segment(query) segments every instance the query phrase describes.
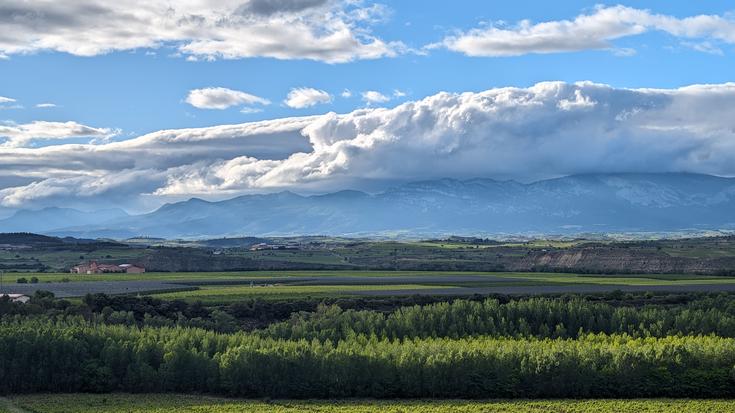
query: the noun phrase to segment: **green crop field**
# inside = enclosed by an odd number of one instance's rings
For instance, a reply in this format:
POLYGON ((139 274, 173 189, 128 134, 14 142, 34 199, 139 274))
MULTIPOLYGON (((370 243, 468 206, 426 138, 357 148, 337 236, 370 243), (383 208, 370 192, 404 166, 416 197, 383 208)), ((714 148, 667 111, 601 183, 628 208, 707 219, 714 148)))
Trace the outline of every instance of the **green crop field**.
POLYGON ((346 401, 253 401, 184 395, 139 395, 117 394, 102 395, 80 394, 62 395, 35 395, 10 397, 6 401, 5 411, 0 406, 0 412, 77 413, 107 412, 112 413, 161 413, 165 412, 228 413, 242 412, 263 413, 269 412, 292 413, 302 412, 345 413, 365 413, 379 411, 386 413, 399 413, 416 412, 439 413, 461 412, 468 413, 609 413, 662 413, 666 412, 691 413, 699 412, 718 413, 735 411, 735 400, 689 400, 663 399, 641 400, 551 400, 529 401, 380 401, 368 400, 346 401))
POLYGON ((325 297, 338 297, 353 292, 361 291, 406 290, 441 288, 452 288, 443 286, 400 284, 398 285, 315 285, 303 286, 281 285, 258 286, 240 285, 214 286, 204 286, 196 290, 164 293, 154 295, 155 297, 165 299, 181 299, 191 301, 200 301, 205 304, 227 304, 247 298, 278 299, 292 299, 310 297, 314 298, 325 297))
POLYGON ((412 290, 426 295, 433 290, 438 294, 470 295, 491 293, 509 287, 539 287, 539 293, 546 287, 603 286, 611 291, 625 286, 638 287, 668 287, 686 289, 690 286, 708 286, 711 291, 720 291, 735 286, 735 277, 685 274, 621 274, 615 275, 533 272, 388 271, 319 270, 313 271, 167 272, 133 274, 6 273, 4 278, 5 287, 12 289, 20 277, 29 281, 34 277, 38 278, 37 288, 54 292, 58 290, 62 297, 67 286, 59 285, 44 287, 45 282, 82 282, 92 290, 76 287, 76 291, 105 292, 108 284, 100 281, 153 281, 187 284, 192 287, 186 291, 179 291, 175 288, 144 288, 125 290, 137 294, 152 294, 161 299, 181 299, 219 305, 231 303, 250 298, 261 298, 271 300, 338 297, 374 292, 379 295, 387 295, 389 291, 395 291, 397 295, 410 295, 412 290), (92 287, 96 282, 102 287, 92 287))
POLYGON ((735 283, 735 277, 725 277, 673 274, 635 275, 603 275, 544 273, 463 273, 437 272, 389 272, 329 271, 276 273, 268 272, 194 274, 190 273, 170 274, 152 274, 151 278, 175 281, 197 280, 203 284, 194 290, 153 294, 161 299, 181 299, 219 305, 228 304, 249 298, 282 299, 341 297, 357 293, 389 291, 405 294, 413 290, 452 290, 460 294, 472 295, 477 292, 475 288, 495 287, 573 285, 602 285, 613 289, 617 286, 666 286, 709 285, 715 286, 735 283), (324 285, 317 281, 307 285, 293 285, 281 280, 285 277, 324 277, 324 285), (420 280, 412 279, 405 282, 380 283, 380 277, 391 277, 410 276, 420 276, 420 280), (225 281, 231 281, 230 285, 207 285, 206 281, 225 281), (464 275, 487 276, 487 279, 462 279, 464 275), (376 277, 375 281, 362 279, 352 281, 353 277, 376 277), (259 285, 251 286, 247 278, 256 278, 259 285), (339 280, 331 277, 345 277, 339 280))
POLYGON ((735 277, 729 277, 708 276, 700 275, 670 274, 611 275, 555 273, 497 273, 497 276, 532 281, 543 284, 553 284, 557 283, 570 284, 622 285, 665 286, 703 284, 707 285, 726 284, 731 284, 735 283, 735 277))

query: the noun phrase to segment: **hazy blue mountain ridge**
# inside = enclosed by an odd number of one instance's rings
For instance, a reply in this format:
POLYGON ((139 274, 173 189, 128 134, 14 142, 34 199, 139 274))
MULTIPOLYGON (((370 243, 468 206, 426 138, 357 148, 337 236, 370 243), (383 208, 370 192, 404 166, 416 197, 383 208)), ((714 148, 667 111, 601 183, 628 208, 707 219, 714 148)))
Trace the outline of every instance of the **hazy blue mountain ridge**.
POLYGON ((242 235, 344 235, 399 234, 408 235, 522 233, 549 233, 667 231, 735 228, 735 179, 684 173, 661 174, 601 174, 577 175, 534 182, 529 184, 480 178, 467 180, 441 179, 408 183, 374 194, 351 190, 312 196, 302 196, 288 191, 258 195, 247 195, 213 203, 196 198, 166 205, 148 214, 127 216, 121 214, 102 221, 100 213, 90 214, 87 222, 75 214, 74 224, 58 226, 64 220, 54 217, 53 211, 69 215, 64 209, 19 212, 13 217, 0 222, 0 232, 11 228, 59 235, 125 237, 139 235, 173 238, 206 237, 242 235))

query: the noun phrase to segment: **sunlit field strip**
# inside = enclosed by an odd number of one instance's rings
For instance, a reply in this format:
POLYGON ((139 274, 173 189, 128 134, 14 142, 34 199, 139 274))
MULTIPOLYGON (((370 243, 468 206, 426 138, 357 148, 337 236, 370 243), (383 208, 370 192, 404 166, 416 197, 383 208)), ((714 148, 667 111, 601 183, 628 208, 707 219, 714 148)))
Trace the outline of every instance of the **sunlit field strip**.
POLYGON ((400 284, 398 285, 327 285, 321 286, 317 285, 301 286, 284 285, 262 286, 237 285, 233 286, 203 286, 196 290, 154 294, 156 298, 170 299, 199 300, 205 302, 230 302, 245 298, 266 298, 271 297, 284 298, 288 297, 325 296, 333 297, 357 291, 408 290, 421 290, 439 288, 444 289, 453 287, 430 285, 400 284))
POLYGON ((585 284, 610 285, 628 285, 632 286, 639 285, 649 286, 702 285, 735 284, 735 278, 731 277, 702 276, 694 275, 682 275, 673 279, 665 279, 674 277, 669 277, 665 274, 658 275, 656 274, 632 276, 618 275, 601 275, 579 274, 555 273, 498 273, 497 277, 523 279, 544 283, 585 284))
POLYGON ((472 401, 457 400, 439 401, 381 401, 367 400, 345 401, 251 401, 200 396, 179 395, 75 394, 56 395, 30 395, 11 397, 10 401, 17 407, 39 413, 96 413, 102 411, 112 413, 161 413, 165 412, 228 413, 242 412, 263 413, 269 412, 282 413, 312 412, 323 413, 366 413, 378 411, 385 413, 425 412, 430 413, 527 413, 666 413, 670 412, 687 413, 722 413, 735 411, 735 400, 679 400, 673 399, 631 400, 602 400, 472 401))

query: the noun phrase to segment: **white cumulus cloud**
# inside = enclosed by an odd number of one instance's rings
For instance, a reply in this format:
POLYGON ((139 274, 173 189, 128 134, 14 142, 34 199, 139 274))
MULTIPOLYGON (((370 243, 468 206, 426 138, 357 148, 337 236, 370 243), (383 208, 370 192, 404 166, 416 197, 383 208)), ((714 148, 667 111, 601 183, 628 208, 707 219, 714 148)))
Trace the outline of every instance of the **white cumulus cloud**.
POLYGON ((362 92, 362 97, 363 101, 369 104, 376 104, 385 103, 391 100, 391 98, 377 91, 372 90, 368 91, 362 92))
POLYGON ((0 110, 21 109, 23 108, 23 106, 17 103, 17 100, 12 98, 1 96, 0 97, 0 110))
POLYGON ((46 0, 0 0, 0 56, 49 50, 84 56, 92 56, 116 51, 149 48, 172 47, 190 60, 233 59, 256 57, 268 57, 280 59, 308 59, 334 63, 394 56, 405 48, 401 43, 385 41, 371 34, 370 27, 385 11, 371 2, 346 0, 186 0, 173 2, 162 0, 139 1, 67 0, 62 2, 46 0))
POLYGON ((284 103, 289 107, 299 109, 313 106, 317 104, 332 103, 332 96, 328 93, 326 91, 312 88, 301 87, 291 89, 284 103))
POLYGON ((72 138, 106 138, 114 135, 118 132, 107 128, 96 128, 84 125, 73 121, 64 122, 32 121, 34 122, 24 124, 8 123, 0 123, 0 147, 23 147, 37 141, 41 141, 60 140, 72 138))
POLYGON ((250 94, 244 92, 221 87, 207 87, 209 88, 195 89, 190 91, 187 96, 186 102, 195 107, 201 109, 216 109, 221 110, 229 108, 233 106, 257 104, 267 105, 271 103, 266 99, 250 94))
MULTIPOLYGON (((617 50, 611 42, 617 39, 653 31, 661 31, 678 38, 689 39, 704 39, 710 43, 703 51, 713 50, 711 42, 715 41, 731 44, 735 43, 735 21, 729 17, 716 15, 698 15, 684 18, 652 13, 652 11, 617 5, 619 6, 597 6, 590 14, 582 14, 571 20, 561 20, 536 23, 524 20, 513 26, 493 25, 474 29, 446 37, 441 45, 451 50, 463 53, 470 56, 515 56, 533 53, 554 53, 604 49, 617 50)), ((431 48, 439 45, 430 45, 431 48)))
POLYGON ((714 55, 724 56, 724 51, 720 48, 714 45, 712 42, 708 41, 694 42, 689 42, 685 41, 680 43, 681 45, 688 48, 701 52, 714 55))
POLYGON ((242 108, 241 107, 240 113, 247 114, 253 114, 262 112, 263 110, 262 108, 248 107, 247 106, 242 108))
POLYGON ((40 103, 35 105, 36 108, 53 108, 57 107, 57 105, 53 103, 40 103))

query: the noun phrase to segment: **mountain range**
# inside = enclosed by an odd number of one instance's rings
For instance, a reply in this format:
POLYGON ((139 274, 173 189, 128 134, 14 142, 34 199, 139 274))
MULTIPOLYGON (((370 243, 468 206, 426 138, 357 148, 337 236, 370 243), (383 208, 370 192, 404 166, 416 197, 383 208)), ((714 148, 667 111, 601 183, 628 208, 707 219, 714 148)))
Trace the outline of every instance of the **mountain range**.
POLYGON ((196 198, 164 205, 155 211, 139 215, 129 215, 121 210, 86 212, 65 208, 17 211, 13 216, 0 221, 0 232, 26 231, 61 236, 123 238, 143 235, 170 238, 199 238, 225 236, 332 235, 351 236, 387 235, 401 236, 518 234, 522 233, 557 234, 735 229, 735 178, 686 173, 626 174, 576 175, 527 183, 486 179, 443 179, 415 182, 397 186, 376 194, 347 190, 320 195, 304 196, 287 191, 260 195, 246 195, 223 201, 211 202, 196 198))

